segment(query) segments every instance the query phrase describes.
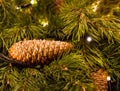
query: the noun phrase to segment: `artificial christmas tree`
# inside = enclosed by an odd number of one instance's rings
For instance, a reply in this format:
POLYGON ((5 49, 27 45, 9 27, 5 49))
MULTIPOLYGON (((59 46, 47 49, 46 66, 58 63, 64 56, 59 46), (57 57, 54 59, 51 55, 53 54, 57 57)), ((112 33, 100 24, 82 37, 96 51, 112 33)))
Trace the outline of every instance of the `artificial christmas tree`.
POLYGON ((120 1, 118 0, 56 0, 0 0, 0 90, 3 91, 95 91, 101 89, 108 90, 106 79, 108 74, 111 78, 111 84, 112 91, 120 91, 120 61, 119 63, 120 57, 120 1), (66 48, 72 52, 60 57, 53 54, 62 54, 61 50, 62 51, 66 52, 66 48), (21 65, 25 64, 23 63, 32 65, 35 64, 34 67, 27 66, 25 67, 21 65), (18 63, 22 62, 20 66, 11 64, 14 62, 18 63), (42 50, 42 52, 37 52, 36 49, 42 50), (50 63, 44 66, 49 60, 50 57, 50 63), (58 50, 55 48, 51 48, 58 46, 58 50), (43 67, 38 66, 42 63, 43 67), (71 51, 71 43, 73 47, 71 51), (47 41, 49 40, 56 40, 54 41, 47 41), (47 51, 48 47, 49 51, 47 51), (52 53, 50 51, 52 49, 52 53), (42 59, 45 58, 45 60, 42 59))

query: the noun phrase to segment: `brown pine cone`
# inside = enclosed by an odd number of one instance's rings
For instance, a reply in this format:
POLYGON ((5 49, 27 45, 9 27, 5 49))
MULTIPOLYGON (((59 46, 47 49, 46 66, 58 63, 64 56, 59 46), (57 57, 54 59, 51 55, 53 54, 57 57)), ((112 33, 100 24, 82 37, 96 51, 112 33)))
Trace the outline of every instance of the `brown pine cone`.
POLYGON ((8 56, 13 59, 17 61, 18 62, 19 62, 31 65, 32 63, 32 65, 43 64, 49 63, 51 61, 55 59, 61 55, 62 55, 66 52, 70 51, 72 48, 72 44, 67 42, 60 41, 56 41, 52 40, 53 41, 47 40, 37 40, 33 39, 35 40, 27 40, 21 41, 17 43, 15 43, 9 48, 8 52, 8 56))
POLYGON ((107 86, 107 79, 108 73, 102 69, 100 69, 96 72, 93 72, 91 75, 92 78, 94 82, 96 89, 95 91, 107 91, 108 86, 107 88, 108 84, 107 86))

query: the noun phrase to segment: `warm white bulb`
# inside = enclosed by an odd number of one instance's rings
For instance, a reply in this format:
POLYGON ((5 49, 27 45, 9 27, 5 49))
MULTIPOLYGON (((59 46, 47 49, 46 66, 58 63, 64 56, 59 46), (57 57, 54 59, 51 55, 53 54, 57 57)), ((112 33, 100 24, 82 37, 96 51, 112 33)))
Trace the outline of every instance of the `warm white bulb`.
POLYGON ((21 8, 17 6, 16 7, 17 10, 21 8))
POLYGON ((107 76, 107 81, 110 81, 111 79, 111 77, 109 76, 107 76))
POLYGON ((87 41, 90 42, 92 41, 92 38, 91 37, 87 37, 87 41))
POLYGON ((31 0, 30 3, 33 4, 36 2, 33 0, 31 0))
POLYGON ((49 24, 47 23, 45 23, 44 22, 43 27, 45 27, 49 24))
POLYGON ((41 24, 44 26, 42 27, 46 27, 48 24, 48 22, 44 22, 44 20, 41 24))

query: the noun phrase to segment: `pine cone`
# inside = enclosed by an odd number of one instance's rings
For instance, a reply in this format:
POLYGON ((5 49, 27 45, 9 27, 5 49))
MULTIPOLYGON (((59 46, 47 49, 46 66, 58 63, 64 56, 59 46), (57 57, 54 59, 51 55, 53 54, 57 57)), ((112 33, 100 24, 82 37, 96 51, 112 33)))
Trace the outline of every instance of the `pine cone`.
POLYGON ((63 53, 67 52, 72 49, 72 44, 65 42, 57 41, 51 40, 53 41, 47 40, 23 40, 25 41, 21 41, 17 43, 15 43, 9 48, 8 52, 8 56, 13 59, 17 61, 18 62, 23 63, 29 65, 45 64, 50 62, 51 61, 55 59, 61 55, 63 55, 63 53))
POLYGON ((94 82, 96 89, 95 91, 107 91, 107 87, 108 89, 107 85, 108 87, 107 82, 107 78, 108 74, 105 70, 104 72, 103 69, 99 69, 97 72, 93 72, 91 75, 92 78, 94 82))

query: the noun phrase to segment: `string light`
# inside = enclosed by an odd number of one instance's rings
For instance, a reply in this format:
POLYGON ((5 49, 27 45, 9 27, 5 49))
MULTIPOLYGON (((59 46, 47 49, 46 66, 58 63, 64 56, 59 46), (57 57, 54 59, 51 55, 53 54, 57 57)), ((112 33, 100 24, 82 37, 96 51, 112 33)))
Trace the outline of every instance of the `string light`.
POLYGON ((31 0, 30 3, 33 4, 37 4, 37 1, 35 0, 31 0))
POLYGON ((40 23, 44 26, 42 27, 46 27, 48 24, 47 20, 46 22, 44 21, 40 23))
POLYGON ((21 7, 16 6, 15 8, 21 12, 22 11, 21 7))
POLYGON ((17 6, 16 5, 16 9, 19 10, 21 8, 17 6))
POLYGON ((89 37, 87 37, 87 41, 90 42, 92 41, 92 39, 89 35, 89 37))
POLYGON ((107 77, 108 89, 107 91, 112 91, 111 79, 110 75, 109 77, 108 75, 107 77))
POLYGON ((111 79, 111 77, 109 76, 107 76, 107 81, 110 81, 111 79))
POLYGON ((46 17, 43 19, 39 19, 40 24, 44 27, 48 26, 49 22, 48 24, 48 19, 46 17))

